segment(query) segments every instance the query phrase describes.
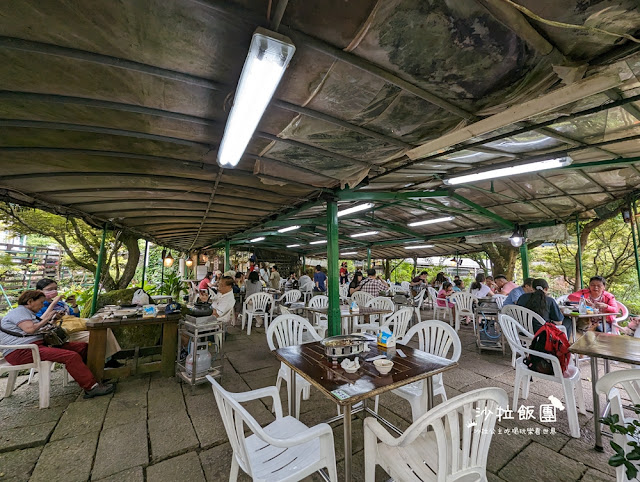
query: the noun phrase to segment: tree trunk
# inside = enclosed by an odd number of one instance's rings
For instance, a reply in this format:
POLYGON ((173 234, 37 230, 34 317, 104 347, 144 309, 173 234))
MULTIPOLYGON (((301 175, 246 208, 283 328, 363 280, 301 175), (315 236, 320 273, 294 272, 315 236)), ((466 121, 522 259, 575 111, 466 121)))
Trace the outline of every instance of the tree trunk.
POLYGON ((121 240, 126 247, 128 252, 127 262, 122 272, 122 275, 117 282, 118 289, 125 289, 133 278, 140 258, 140 251, 137 238, 131 235, 122 233, 121 240))
MULTIPOLYGON (((594 219, 581 226, 580 239, 580 244, 583 250, 587 246, 588 240, 590 235, 593 230, 604 223, 608 219, 594 219)), ((581 275, 580 270, 580 250, 576 250, 575 259, 574 288, 574 292, 581 289, 580 284, 580 279, 581 275)), ((582 273, 582 278, 584 278, 584 273, 582 273)))
POLYGON ((385 273, 384 278, 385 280, 390 279, 391 273, 390 261, 391 260, 388 259, 384 260, 384 271, 385 273))

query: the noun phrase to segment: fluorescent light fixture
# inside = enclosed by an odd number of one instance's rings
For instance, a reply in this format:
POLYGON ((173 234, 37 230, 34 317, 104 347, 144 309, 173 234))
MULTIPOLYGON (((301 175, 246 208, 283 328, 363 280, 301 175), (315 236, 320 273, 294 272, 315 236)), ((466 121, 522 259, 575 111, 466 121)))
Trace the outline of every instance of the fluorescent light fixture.
POLYGON ((379 233, 379 231, 367 231, 369 232, 364 232, 351 235, 349 236, 352 238, 362 237, 366 236, 375 235, 379 233))
POLYGON ((340 255, 345 255, 343 256, 350 255, 354 255, 358 253, 354 251, 352 252, 348 252, 340 253, 340 255))
POLYGON ((294 225, 296 226, 291 226, 287 227, 277 230, 277 232, 282 233, 283 233, 299 229, 301 227, 298 225, 294 225))
POLYGON ((500 168, 444 179, 445 185, 454 185, 502 177, 509 176, 538 171, 552 169, 566 166, 572 163, 572 158, 566 157, 539 161, 500 168))
POLYGON ((327 240, 317 240, 319 241, 314 241, 309 243, 310 245, 321 244, 327 243, 327 240))
POLYGON ((346 209, 339 211, 338 210, 337 216, 339 217, 350 214, 370 209, 374 207, 374 203, 366 203, 362 204, 356 205, 346 209))
POLYGON ((249 240, 250 243, 254 243, 257 242, 262 241, 266 238, 264 237, 259 237, 249 240))
POLYGON ((411 246, 405 246, 405 249, 409 250, 414 249, 423 249, 432 248, 435 246, 433 245, 413 245, 411 246))
POLYGON ((233 167, 237 165, 245 150, 285 71, 295 51, 295 47, 289 38, 259 27, 254 33, 246 60, 238 82, 234 102, 227 120, 223 137, 218 152, 218 161, 221 166, 229 165, 233 167))
POLYGON ((410 223, 409 222, 408 226, 412 227, 425 225, 449 221, 456 219, 452 216, 448 216, 446 217, 436 218, 427 220, 410 223))
POLYGON ((302 246, 299 244, 291 244, 293 245, 288 245, 285 247, 290 248, 302 246))

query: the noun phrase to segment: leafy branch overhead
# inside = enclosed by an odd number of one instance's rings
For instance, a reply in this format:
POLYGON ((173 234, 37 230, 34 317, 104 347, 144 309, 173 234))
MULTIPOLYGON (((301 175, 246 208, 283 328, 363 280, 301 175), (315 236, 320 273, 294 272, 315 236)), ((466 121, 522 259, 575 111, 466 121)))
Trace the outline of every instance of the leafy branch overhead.
MULTIPOLYGON (((101 238, 101 233, 81 220, 73 218, 66 218, 40 210, 20 207, 9 203, 0 203, 0 221, 6 225, 8 230, 21 235, 37 234, 51 238, 61 246, 72 264, 85 269, 95 274, 96 270, 101 238)), ((107 236, 104 269, 101 270, 101 282, 107 291, 126 288, 134 277, 136 268, 140 257, 140 251, 137 237, 118 231, 109 231, 107 236)))

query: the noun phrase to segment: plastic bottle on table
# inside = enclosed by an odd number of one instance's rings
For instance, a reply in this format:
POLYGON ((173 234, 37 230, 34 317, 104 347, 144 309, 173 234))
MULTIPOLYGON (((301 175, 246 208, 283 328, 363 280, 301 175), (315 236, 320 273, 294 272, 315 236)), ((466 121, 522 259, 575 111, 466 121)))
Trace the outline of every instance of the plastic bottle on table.
POLYGON ((586 314, 587 310, 586 307, 587 309, 586 301, 584 295, 582 295, 578 306, 578 312, 581 314, 586 314))

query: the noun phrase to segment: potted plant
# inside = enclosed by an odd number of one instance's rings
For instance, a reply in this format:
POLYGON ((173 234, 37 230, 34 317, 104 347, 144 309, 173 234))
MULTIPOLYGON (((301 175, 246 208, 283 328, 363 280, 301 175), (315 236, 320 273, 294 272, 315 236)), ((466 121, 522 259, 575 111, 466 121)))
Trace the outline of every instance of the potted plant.
MULTIPOLYGON (((627 438, 627 447, 623 447, 614 441, 610 442, 611 446, 615 452, 608 460, 609 465, 617 468, 624 465, 626 476, 628 480, 635 480, 640 469, 640 421, 636 419, 629 422, 624 421, 620 424, 620 418, 618 414, 611 414, 610 416, 601 419, 601 423, 608 426, 613 435, 619 434, 627 438)), ((640 415, 640 403, 630 408, 636 415, 640 415)))

